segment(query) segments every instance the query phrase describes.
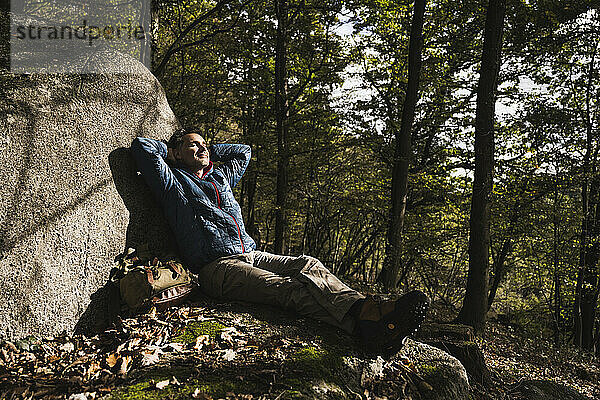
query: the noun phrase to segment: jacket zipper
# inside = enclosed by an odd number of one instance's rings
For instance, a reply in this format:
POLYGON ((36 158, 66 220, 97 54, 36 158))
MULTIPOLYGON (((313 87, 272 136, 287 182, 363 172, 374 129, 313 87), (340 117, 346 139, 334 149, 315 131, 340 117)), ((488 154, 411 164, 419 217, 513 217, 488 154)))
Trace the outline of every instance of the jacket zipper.
POLYGON ((237 221, 234 216, 229 213, 221 208, 220 203, 220 196, 217 188, 215 183, 204 179, 204 177, 208 172, 208 171, 202 175, 202 176, 198 174, 193 174, 201 180, 204 180, 211 183, 215 189, 215 191, 217 199, 217 207, 231 217, 237 229, 238 235, 242 248, 242 252, 245 253, 245 248, 241 235, 241 231, 237 222, 237 221))
POLYGON ((245 253, 245 248, 241 235, 241 231, 237 222, 234 216, 223 210, 222 209, 220 205, 220 196, 217 188, 215 183, 209 181, 213 186, 215 189, 216 194, 217 198, 217 207, 231 217, 237 229, 238 235, 242 248, 242 252, 245 253))

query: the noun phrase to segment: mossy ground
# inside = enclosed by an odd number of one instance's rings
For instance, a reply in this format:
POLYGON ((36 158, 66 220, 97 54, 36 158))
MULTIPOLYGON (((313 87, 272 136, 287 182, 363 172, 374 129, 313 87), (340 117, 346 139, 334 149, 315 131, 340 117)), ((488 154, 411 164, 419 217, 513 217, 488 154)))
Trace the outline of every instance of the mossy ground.
POLYGON ((320 381, 329 386, 338 387, 344 383, 336 374, 343 366, 343 360, 339 354, 316 347, 306 347, 295 352, 281 365, 264 365, 254 368, 252 366, 224 367, 204 376, 200 377, 192 366, 184 368, 163 368, 147 371, 131 385, 120 388, 111 395, 109 399, 130 400, 138 399, 145 400, 168 399, 189 399, 196 389, 208 396, 216 399, 226 397, 227 393, 258 395, 273 392, 282 400, 314 398, 313 386, 320 381), (260 368, 278 370, 282 372, 274 383, 267 382, 263 379, 257 376, 254 372, 260 368), (175 376, 181 385, 169 385, 162 390, 156 389, 156 383, 166 380, 170 380, 175 376))
POLYGON ((244 394, 256 393, 261 391, 257 382, 239 380, 237 376, 227 375, 221 376, 217 373, 210 377, 192 377, 192 368, 161 368, 161 369, 150 371, 133 384, 119 389, 112 394, 109 398, 113 400, 147 400, 170 399, 190 399, 197 390, 201 393, 213 398, 222 398, 226 397, 227 393, 244 394), (163 389, 156 388, 156 383, 166 380, 171 380, 174 376, 181 384, 170 384, 163 389))
POLYGON ((292 369, 302 371, 304 377, 321 378, 334 378, 335 372, 343 367, 343 360, 339 354, 326 350, 314 347, 306 347, 296 352, 292 357, 292 361, 290 362, 290 366, 292 369))
POLYGON ((330 385, 337 386, 342 383, 337 373, 344 367, 343 359, 339 353, 315 347, 306 347, 293 354, 285 367, 288 372, 288 376, 282 379, 282 383, 291 388, 283 395, 288 399, 297 399, 310 397, 313 391, 312 388, 316 381, 320 380, 330 385))

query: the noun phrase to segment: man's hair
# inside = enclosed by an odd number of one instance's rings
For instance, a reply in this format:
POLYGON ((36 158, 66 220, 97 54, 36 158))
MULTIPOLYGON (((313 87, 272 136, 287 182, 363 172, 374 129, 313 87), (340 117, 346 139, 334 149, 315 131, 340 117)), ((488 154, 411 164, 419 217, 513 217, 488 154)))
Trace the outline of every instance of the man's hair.
POLYGON ((170 148, 176 148, 183 142, 183 138, 186 134, 197 133, 198 131, 197 129, 189 128, 179 128, 172 135, 166 145, 170 148))

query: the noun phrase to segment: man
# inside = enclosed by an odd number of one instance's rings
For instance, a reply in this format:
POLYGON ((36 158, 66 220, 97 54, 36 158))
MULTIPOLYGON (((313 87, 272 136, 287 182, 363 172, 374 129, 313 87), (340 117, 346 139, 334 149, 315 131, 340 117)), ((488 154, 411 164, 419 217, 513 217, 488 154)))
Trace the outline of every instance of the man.
POLYGON ((250 146, 237 144, 216 144, 209 147, 200 135, 192 131, 178 130, 171 138, 168 144, 148 138, 137 138, 132 142, 131 151, 141 173, 163 210, 166 218, 175 235, 183 260, 198 277, 202 290, 209 295, 220 299, 237 300, 274 305, 320 320, 359 336, 370 352, 390 356, 400 349, 404 338, 418 329, 424 318, 429 302, 423 293, 415 291, 405 295, 396 301, 380 301, 370 296, 366 297, 345 285, 316 259, 305 255, 294 257, 277 255, 255 250, 255 243, 245 230, 240 207, 233 195, 232 188, 239 182, 251 158, 250 146))

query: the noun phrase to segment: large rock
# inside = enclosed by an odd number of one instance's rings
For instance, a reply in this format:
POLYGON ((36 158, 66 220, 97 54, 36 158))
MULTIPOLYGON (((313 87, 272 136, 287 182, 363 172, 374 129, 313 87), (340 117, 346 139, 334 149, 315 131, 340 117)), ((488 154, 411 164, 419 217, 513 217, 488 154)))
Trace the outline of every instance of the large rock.
POLYGON ((0 172, 3 177, 0 193, 0 337, 17 338, 28 334, 47 335, 76 329, 88 332, 103 314, 103 285, 107 280, 113 259, 126 248, 148 243, 158 251, 173 249, 171 235, 140 177, 136 176, 127 148, 135 136, 166 138, 177 128, 177 121, 167 102, 160 84, 144 66, 127 56, 115 52, 106 51, 87 55, 86 61, 103 65, 118 65, 119 73, 86 75, 14 75, 0 72, 0 172))
MULTIPOLYGON (((326 399, 336 400, 347 399, 463 400, 471 397, 465 369, 457 359, 437 348, 409 339, 401 351, 388 361, 380 357, 372 358, 365 354, 358 340, 328 325, 271 307, 238 303, 222 303, 201 296, 191 309, 180 309, 180 314, 188 328, 172 329, 181 339, 169 339, 162 343, 180 340, 185 343, 184 350, 174 352, 165 347, 166 353, 160 355, 160 361, 147 368, 134 366, 128 379, 121 387, 112 389, 110 399, 136 398, 156 393, 155 383, 176 376, 180 384, 163 397, 188 398, 196 391, 206 394, 205 398, 326 399), (194 349, 198 336, 207 341, 200 351, 194 349), (209 338, 215 338, 212 346, 209 338)), ((124 320, 130 340, 155 342, 154 336, 164 331, 152 325, 155 321, 142 316, 136 321, 124 320), (150 334, 135 332, 141 329, 150 334)), ((118 345, 112 342, 111 352, 118 345)), ((156 316, 164 319, 167 313, 156 316)))
POLYGON ((399 354, 399 355, 411 360, 419 371, 421 376, 431 387, 430 391, 421 390, 421 396, 425 399, 468 399, 470 388, 466 370, 459 360, 438 348, 408 339, 406 344, 399 354))
POLYGON ((458 359, 465 368, 469 377, 469 382, 477 384, 487 388, 492 387, 492 382, 491 373, 487 367, 483 354, 479 347, 474 341, 475 336, 472 327, 464 325, 452 324, 426 323, 422 328, 418 336, 419 340, 445 351, 458 359))

